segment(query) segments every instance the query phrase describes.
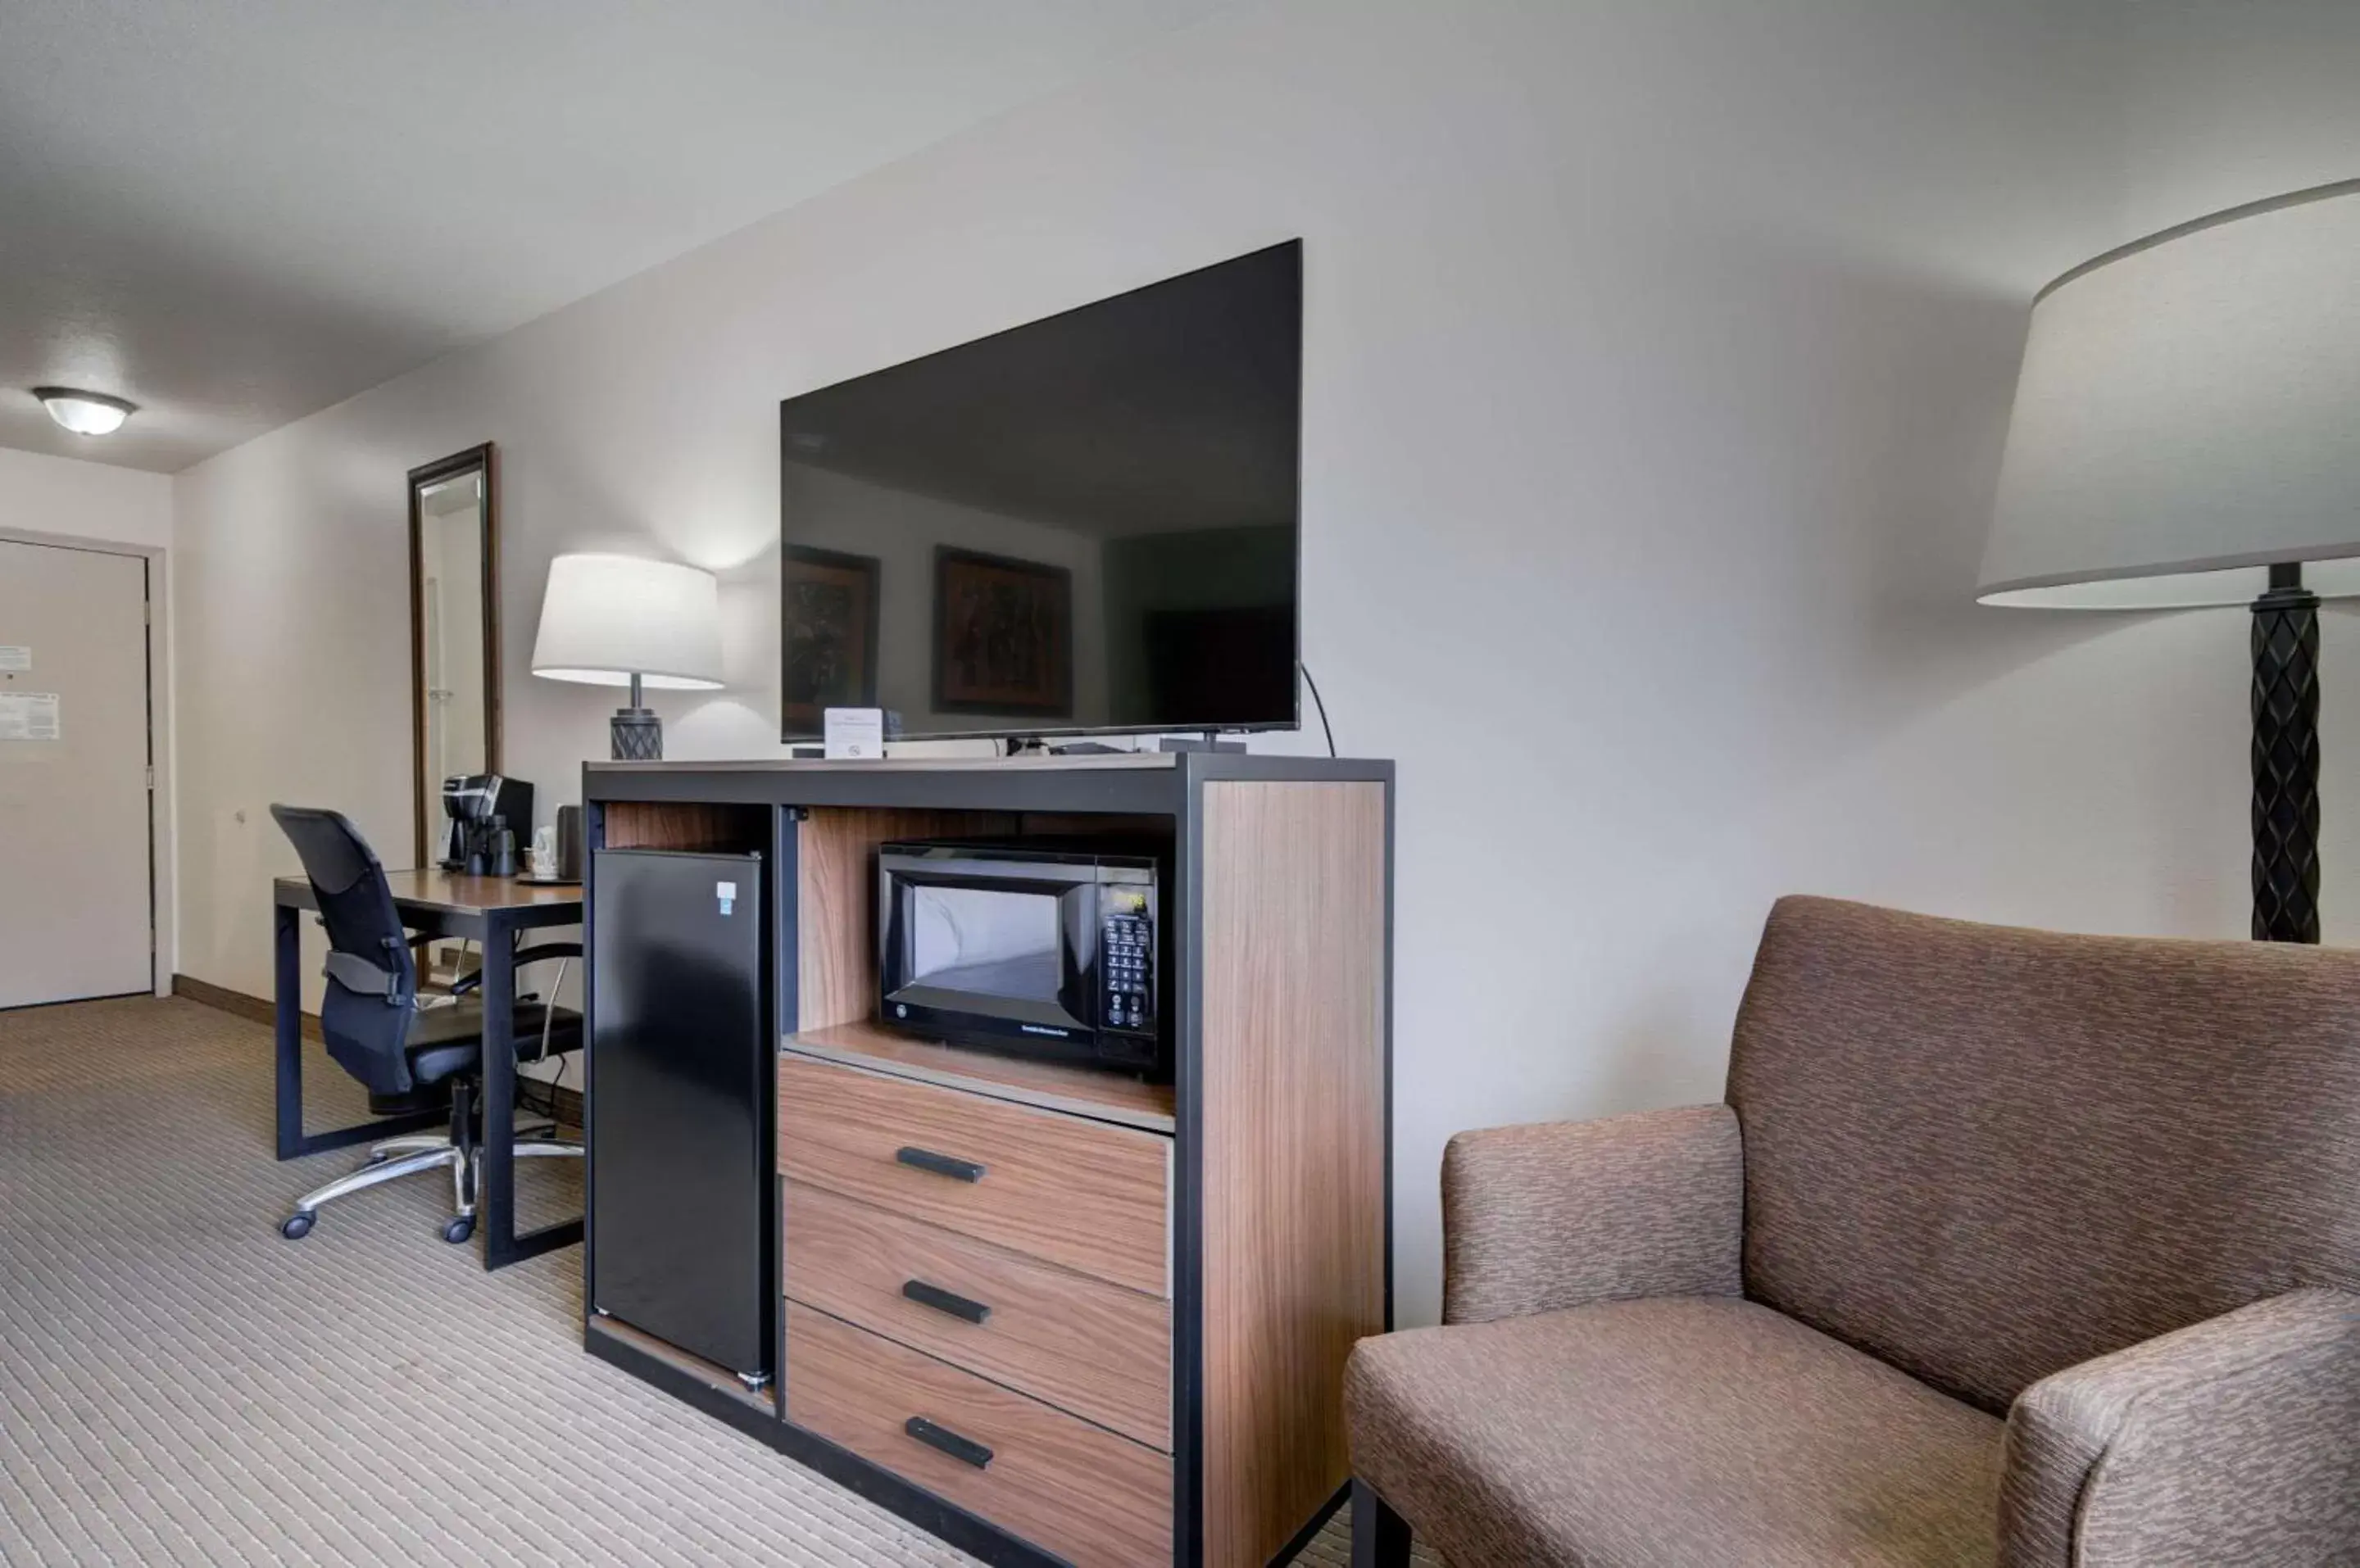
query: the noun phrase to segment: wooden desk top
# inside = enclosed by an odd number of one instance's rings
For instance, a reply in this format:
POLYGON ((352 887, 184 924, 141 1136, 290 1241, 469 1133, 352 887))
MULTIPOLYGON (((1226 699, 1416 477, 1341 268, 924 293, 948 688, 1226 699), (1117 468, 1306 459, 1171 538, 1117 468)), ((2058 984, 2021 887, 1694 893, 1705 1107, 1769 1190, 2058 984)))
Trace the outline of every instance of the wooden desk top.
MULTIPOLYGON (((421 906, 460 914, 479 914, 489 910, 579 909, 585 900, 583 886, 535 886, 503 877, 473 876, 434 868, 388 871, 387 878, 397 905, 421 906)), ((307 878, 278 877, 273 884, 276 903, 309 909, 314 903, 307 878)))

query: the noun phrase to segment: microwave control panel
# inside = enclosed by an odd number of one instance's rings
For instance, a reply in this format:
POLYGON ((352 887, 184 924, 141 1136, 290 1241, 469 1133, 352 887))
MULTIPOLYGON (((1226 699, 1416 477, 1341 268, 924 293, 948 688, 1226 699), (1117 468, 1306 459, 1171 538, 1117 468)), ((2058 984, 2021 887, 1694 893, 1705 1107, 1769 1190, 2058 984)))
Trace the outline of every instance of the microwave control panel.
POLYGON ((1154 925, 1146 894, 1123 888, 1102 888, 1099 966, 1103 1027, 1134 1030, 1151 1029, 1153 1023, 1154 925))

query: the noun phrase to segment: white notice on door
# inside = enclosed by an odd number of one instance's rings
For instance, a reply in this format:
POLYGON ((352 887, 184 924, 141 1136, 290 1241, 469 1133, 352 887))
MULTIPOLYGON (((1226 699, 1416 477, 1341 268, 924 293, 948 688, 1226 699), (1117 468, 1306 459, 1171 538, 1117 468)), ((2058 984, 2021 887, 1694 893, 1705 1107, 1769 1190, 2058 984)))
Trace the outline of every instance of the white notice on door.
POLYGON ((60 696, 56 693, 0 691, 0 741, 53 742, 60 739, 60 696))
POLYGON ((26 671, 33 669, 32 649, 29 645, 0 645, 0 671, 26 671))

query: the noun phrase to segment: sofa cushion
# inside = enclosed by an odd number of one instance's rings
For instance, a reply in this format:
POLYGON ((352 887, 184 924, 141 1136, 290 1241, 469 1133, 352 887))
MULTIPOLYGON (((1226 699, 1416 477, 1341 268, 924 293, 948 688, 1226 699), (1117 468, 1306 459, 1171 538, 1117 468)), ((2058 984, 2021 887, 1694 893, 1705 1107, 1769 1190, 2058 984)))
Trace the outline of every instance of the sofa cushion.
POLYGON ((1783 898, 1771 915, 1736 1028, 1727 1095, 1742 1124, 1745 1188, 1744 1293, 1999 1414, 2023 1388, 2060 1369, 2305 1284, 2360 1289, 2360 951, 2280 944, 2066 935, 1961 922, 1818 898, 1783 898))
POLYGON ((1604 1303, 1496 1322, 1408 1331, 1360 1342, 1345 1381, 1354 1472, 1409 1519, 1420 1537, 1453 1563, 1622 1568, 1744 1564, 1751 1568, 1945 1568, 1994 1562, 2001 1422, 1758 1303, 1731 1299, 1677 1298, 1604 1303))

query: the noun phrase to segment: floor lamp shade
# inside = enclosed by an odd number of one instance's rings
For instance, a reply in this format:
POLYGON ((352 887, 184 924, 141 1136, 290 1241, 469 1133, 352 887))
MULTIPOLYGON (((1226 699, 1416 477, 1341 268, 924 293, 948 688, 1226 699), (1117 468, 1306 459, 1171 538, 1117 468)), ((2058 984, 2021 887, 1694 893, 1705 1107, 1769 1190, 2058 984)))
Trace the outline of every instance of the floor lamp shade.
POLYGON ((2305 563, 2310 590, 2329 596, 2360 592, 2360 180, 2233 210, 2130 245, 2065 274, 2035 301, 1978 593, 1987 603, 2074 608, 2147 608, 2248 604, 2265 590, 2270 564, 2305 563))
POLYGON ((2251 607, 2254 936, 2268 940, 2318 941, 2318 606, 2322 596, 2360 594, 2360 180, 2234 208, 2124 246, 2065 274, 2036 298, 1977 595, 1986 604, 2076 609, 2148 609, 2245 604, 2251 607))
POLYGON ((610 724, 613 757, 655 760, 661 756, 661 725, 641 701, 641 689, 716 689, 722 685, 717 582, 710 573, 688 566, 616 555, 577 554, 556 557, 551 564, 531 666, 533 674, 550 679, 630 688, 630 702, 610 724))

